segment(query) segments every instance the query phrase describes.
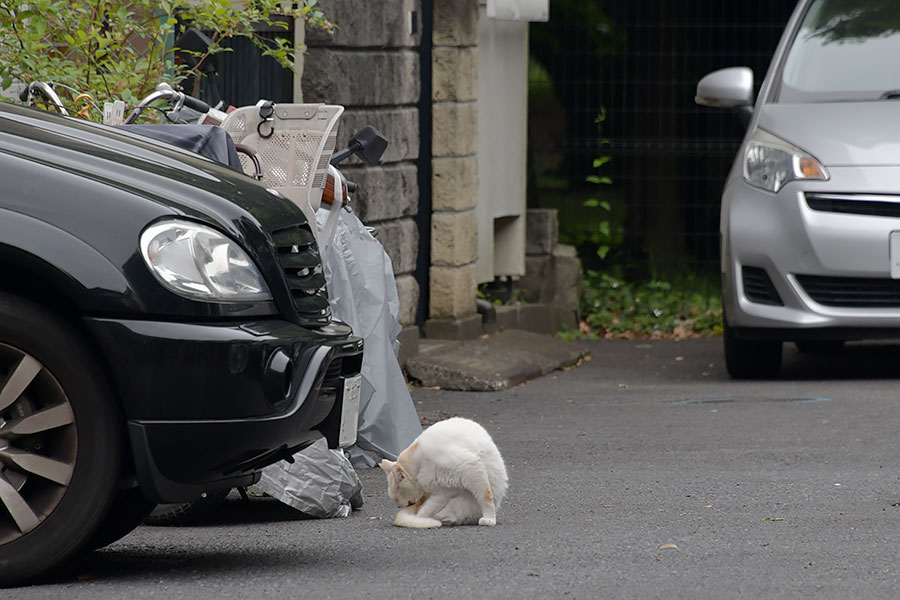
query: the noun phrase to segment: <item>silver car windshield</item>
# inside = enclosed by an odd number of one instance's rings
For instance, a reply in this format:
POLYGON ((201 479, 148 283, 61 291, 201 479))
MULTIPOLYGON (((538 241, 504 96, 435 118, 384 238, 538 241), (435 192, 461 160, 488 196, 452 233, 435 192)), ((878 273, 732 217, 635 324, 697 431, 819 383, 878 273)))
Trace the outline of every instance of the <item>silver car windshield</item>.
POLYGON ((776 101, 782 103, 795 103, 874 100, 900 98, 900 69, 896 60, 900 53, 900 0, 815 0, 810 6, 795 37, 783 65, 776 101))

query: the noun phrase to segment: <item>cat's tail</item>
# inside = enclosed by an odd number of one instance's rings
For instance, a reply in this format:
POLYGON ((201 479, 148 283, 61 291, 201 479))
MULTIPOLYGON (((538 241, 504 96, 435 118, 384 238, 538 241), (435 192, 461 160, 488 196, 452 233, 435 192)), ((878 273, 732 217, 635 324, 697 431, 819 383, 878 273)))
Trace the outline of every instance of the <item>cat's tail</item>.
POLYGON ((393 523, 396 526, 410 528, 438 528, 442 525, 441 521, 431 518, 418 516, 409 508, 404 508, 398 512, 393 523))

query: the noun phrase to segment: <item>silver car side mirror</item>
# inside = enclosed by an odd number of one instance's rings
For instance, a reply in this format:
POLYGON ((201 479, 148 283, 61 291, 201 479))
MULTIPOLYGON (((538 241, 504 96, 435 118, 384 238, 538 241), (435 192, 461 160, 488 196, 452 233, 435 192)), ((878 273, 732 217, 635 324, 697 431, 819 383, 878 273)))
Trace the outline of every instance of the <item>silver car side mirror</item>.
POLYGON ((700 105, 721 108, 736 108, 753 106, 753 89, 754 75, 752 70, 747 67, 732 67, 715 71, 704 76, 698 84, 695 98, 695 102, 700 105))

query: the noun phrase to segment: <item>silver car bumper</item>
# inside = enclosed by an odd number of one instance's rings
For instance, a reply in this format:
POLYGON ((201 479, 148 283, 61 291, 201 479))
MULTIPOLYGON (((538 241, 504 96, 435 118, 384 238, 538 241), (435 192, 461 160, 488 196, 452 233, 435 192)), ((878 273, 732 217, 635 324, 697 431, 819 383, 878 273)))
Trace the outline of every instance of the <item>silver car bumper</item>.
MULTIPOLYGON (((746 185, 740 175, 733 172, 723 194, 722 241, 723 300, 729 325, 734 329, 756 328, 796 330, 799 338, 804 330, 845 329, 834 336, 850 340, 900 335, 900 278, 891 277, 891 261, 900 265, 900 250, 891 256, 891 236, 900 249, 900 167, 829 167, 830 181, 791 182, 774 195, 746 185), (767 296, 766 288, 765 275, 772 284, 767 296)), ((787 331, 783 339, 792 339, 787 331)))

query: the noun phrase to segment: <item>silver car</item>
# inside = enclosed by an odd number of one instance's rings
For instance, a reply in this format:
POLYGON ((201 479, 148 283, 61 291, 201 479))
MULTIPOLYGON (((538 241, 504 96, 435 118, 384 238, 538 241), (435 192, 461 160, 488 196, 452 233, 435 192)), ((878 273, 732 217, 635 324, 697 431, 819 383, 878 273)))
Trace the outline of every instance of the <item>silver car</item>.
POLYGON ((837 350, 848 340, 900 337, 900 74, 895 58, 900 55, 900 5, 877 0, 801 0, 789 21, 754 105, 752 70, 742 66, 712 72, 698 83, 696 100, 698 104, 735 109, 744 116, 749 128, 724 187, 721 212, 721 265, 725 319, 724 344, 727 370, 733 378, 774 378, 780 370, 783 342, 794 341, 801 351, 837 350))

